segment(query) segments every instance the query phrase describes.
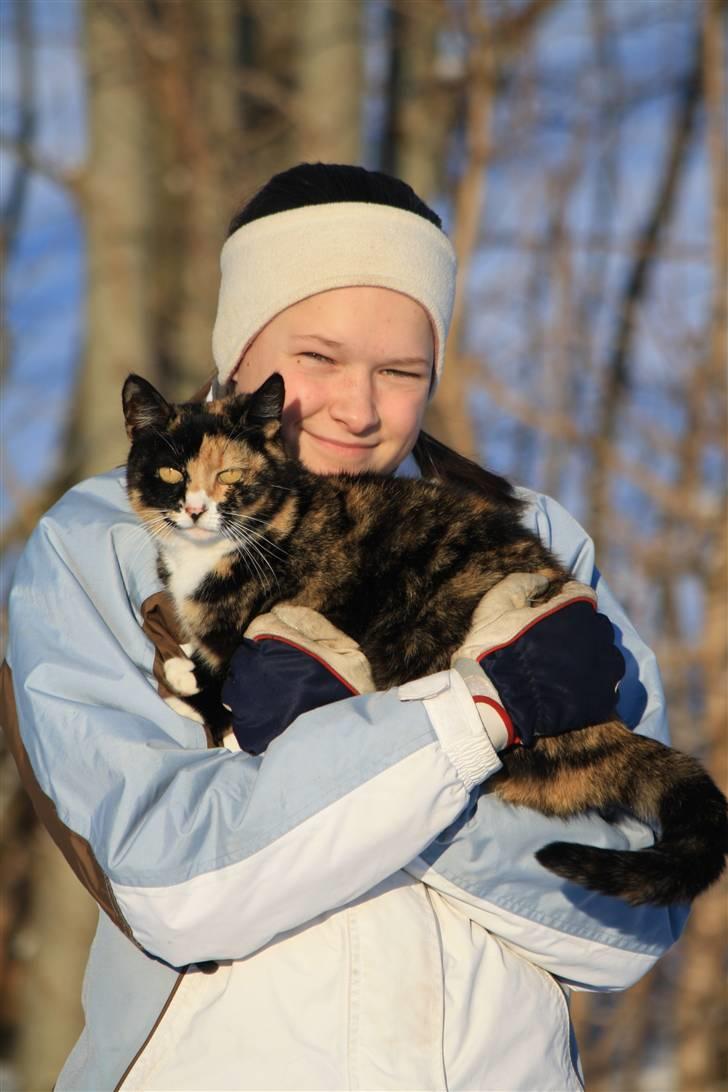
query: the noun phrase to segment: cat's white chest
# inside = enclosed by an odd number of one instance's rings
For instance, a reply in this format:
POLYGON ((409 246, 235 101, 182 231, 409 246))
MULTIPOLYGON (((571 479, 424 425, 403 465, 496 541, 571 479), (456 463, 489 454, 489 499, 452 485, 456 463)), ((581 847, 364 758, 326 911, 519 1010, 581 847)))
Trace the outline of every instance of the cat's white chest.
POLYGON ((163 551, 164 560, 170 575, 168 588, 175 601, 179 602, 192 595, 221 558, 234 550, 234 546, 227 538, 207 545, 183 542, 170 547, 166 546, 163 551))

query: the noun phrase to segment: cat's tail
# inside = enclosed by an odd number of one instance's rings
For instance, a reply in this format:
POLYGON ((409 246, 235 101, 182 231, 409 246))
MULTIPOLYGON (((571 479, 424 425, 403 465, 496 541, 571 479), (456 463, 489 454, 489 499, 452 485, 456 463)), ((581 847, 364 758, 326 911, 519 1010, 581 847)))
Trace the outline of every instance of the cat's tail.
MULTIPOLYGON (((541 864, 562 877, 602 893, 622 898, 633 905, 651 904, 664 905, 689 902, 715 882, 724 870, 728 848, 728 801, 698 761, 646 737, 640 736, 615 723, 570 734, 572 741, 579 739, 582 763, 572 754, 568 780, 572 788, 575 782, 581 782, 582 799, 576 809, 568 807, 570 814, 589 806, 612 818, 619 812, 629 812, 657 831, 654 845, 635 851, 614 850, 561 841, 550 843, 535 854, 541 864)), ((560 813, 567 814, 562 803, 560 813)))

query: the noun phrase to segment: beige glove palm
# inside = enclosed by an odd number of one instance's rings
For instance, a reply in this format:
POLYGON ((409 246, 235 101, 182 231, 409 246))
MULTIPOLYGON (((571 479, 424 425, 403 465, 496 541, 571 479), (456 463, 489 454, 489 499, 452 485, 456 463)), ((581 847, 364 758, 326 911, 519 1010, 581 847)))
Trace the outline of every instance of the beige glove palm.
POLYGON ((366 693, 375 689, 368 661, 357 642, 341 631, 319 613, 307 607, 280 602, 270 612, 254 619, 245 633, 245 637, 255 640, 270 638, 279 640, 301 649, 321 662, 355 694, 366 693))

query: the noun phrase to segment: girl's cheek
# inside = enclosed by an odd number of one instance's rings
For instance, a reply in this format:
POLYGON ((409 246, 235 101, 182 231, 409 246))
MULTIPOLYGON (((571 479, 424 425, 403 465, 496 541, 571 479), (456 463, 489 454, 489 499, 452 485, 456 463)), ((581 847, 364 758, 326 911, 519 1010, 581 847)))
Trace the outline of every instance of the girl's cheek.
POLYGON ((423 421, 427 404, 427 400, 417 396, 402 399, 395 411, 395 415, 401 430, 405 432, 419 429, 423 421))
POLYGON ((316 412, 326 405, 330 392, 330 386, 327 382, 327 378, 322 375, 307 376, 299 373, 290 375, 286 380, 286 404, 296 408, 298 415, 303 418, 316 412))

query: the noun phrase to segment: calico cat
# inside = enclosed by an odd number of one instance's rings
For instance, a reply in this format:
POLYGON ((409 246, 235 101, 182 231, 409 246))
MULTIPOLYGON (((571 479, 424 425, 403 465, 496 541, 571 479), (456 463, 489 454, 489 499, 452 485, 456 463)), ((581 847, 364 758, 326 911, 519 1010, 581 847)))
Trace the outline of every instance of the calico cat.
MULTIPOLYGON (((131 505, 157 541, 160 577, 173 599, 204 692, 217 694, 231 657, 250 621, 282 601, 313 608, 358 642, 369 661, 377 689, 385 689, 446 668, 468 632, 471 616, 482 596, 510 572, 539 572, 548 578, 547 600, 571 577, 535 534, 522 527, 517 499, 499 500, 437 480, 389 478, 372 474, 315 476, 284 451, 280 424, 285 389, 280 375, 271 376, 253 395, 201 404, 170 405, 148 382, 132 374, 123 387, 123 405, 131 447, 127 467, 127 487, 131 505)), ((725 798, 696 760, 637 734, 616 720, 501 752, 504 769, 485 786, 506 801, 565 818, 593 809, 608 819, 626 811, 660 831, 655 846, 637 851, 617 851, 555 841, 537 852, 538 861, 562 877, 635 904, 669 904, 692 899, 720 876, 728 849, 728 812, 725 798)))

